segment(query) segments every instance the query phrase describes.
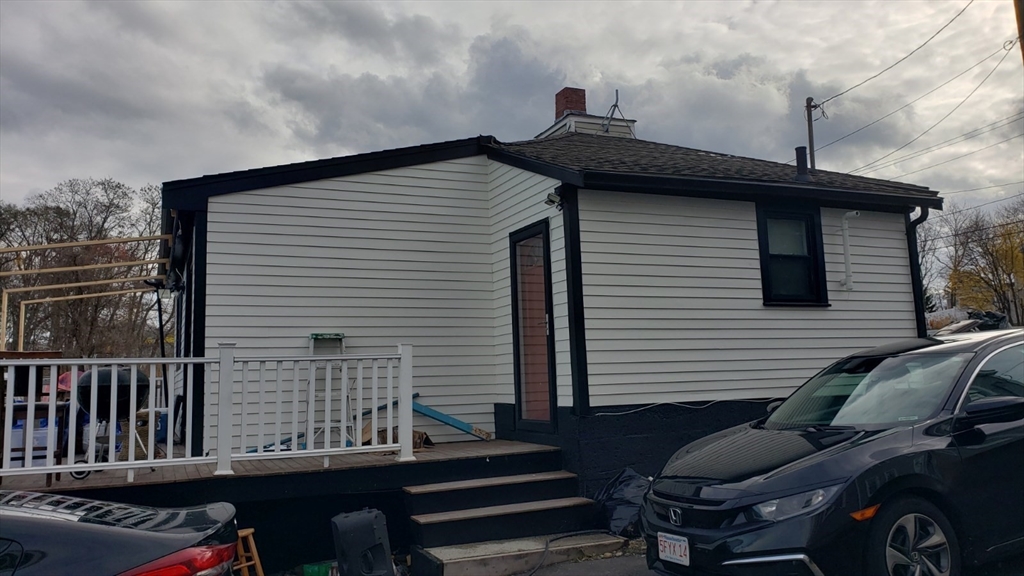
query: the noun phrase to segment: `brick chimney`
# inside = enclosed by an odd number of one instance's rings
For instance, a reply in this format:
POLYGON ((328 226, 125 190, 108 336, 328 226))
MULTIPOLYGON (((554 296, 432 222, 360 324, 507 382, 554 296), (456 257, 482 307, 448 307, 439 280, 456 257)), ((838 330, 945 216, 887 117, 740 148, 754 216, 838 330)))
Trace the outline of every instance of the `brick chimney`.
POLYGON ((555 121, 559 120, 569 113, 587 114, 586 99, 586 93, 584 89, 568 87, 565 87, 555 95, 555 121))
POLYGON ((535 138, 544 138, 572 132, 620 137, 636 138, 634 126, 636 121, 613 116, 609 117, 595 116, 587 113, 586 98, 586 91, 580 88, 564 87, 555 95, 555 121, 551 126, 540 133, 535 138))

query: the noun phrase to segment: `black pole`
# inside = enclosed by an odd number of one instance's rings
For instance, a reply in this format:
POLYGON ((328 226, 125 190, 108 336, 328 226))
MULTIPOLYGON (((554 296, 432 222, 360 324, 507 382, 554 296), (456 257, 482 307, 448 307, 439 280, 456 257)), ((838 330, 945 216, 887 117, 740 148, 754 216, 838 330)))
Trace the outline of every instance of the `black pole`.
POLYGON ((813 97, 807 97, 805 104, 808 133, 808 149, 810 160, 810 166, 811 170, 816 170, 815 155, 815 151, 813 127, 813 110, 819 106, 813 103, 813 97))
POLYGON ((915 311, 915 322, 919 339, 927 337, 927 325, 925 316, 924 295, 924 290, 919 252, 917 241, 917 227, 923 223, 929 216, 929 211, 928 207, 922 207, 920 215, 915 219, 911 219, 911 212, 905 214, 906 231, 910 264, 910 269, 915 311))
MULTIPOLYGON (((161 298, 159 292, 162 282, 159 280, 145 281, 145 283, 153 287, 155 291, 156 301, 158 313, 158 320, 161 358, 166 359, 165 334, 165 329, 161 298)), ((173 408, 170 403, 169 388, 167 378, 167 366, 165 362, 162 366, 162 377, 165 406, 173 413, 173 408)), ((168 414, 169 421, 173 418, 173 414, 168 414)))

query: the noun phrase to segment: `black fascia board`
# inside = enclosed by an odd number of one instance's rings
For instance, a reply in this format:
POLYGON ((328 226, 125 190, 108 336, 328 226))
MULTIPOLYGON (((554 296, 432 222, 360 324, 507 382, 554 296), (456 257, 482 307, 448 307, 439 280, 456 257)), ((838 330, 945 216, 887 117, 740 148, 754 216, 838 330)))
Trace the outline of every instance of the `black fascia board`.
POLYGON ((847 190, 793 185, 771 182, 726 180, 684 177, 651 176, 598 171, 583 171, 581 188, 587 189, 698 197, 744 201, 763 201, 771 199, 791 199, 797 201, 808 201, 829 207, 868 209, 876 211, 902 212, 909 206, 915 206, 941 209, 943 201, 941 197, 922 197, 891 193, 847 190))
POLYGON ((493 136, 479 136, 461 140, 320 160, 234 172, 166 182, 162 186, 162 198, 164 207, 184 210, 205 210, 210 197, 245 191, 391 169, 474 156, 485 153, 482 143, 493 141, 493 136))
POLYGON ((578 186, 582 184, 581 172, 570 168, 541 161, 509 152, 489 145, 485 145, 487 158, 505 164, 557 180, 570 185, 578 186))

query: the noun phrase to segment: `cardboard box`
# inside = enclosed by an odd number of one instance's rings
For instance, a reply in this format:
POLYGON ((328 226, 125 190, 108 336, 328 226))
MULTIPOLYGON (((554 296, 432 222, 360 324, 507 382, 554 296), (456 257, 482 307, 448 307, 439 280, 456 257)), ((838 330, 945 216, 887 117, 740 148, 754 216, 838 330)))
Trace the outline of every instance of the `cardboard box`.
MULTIPOLYGON (((414 451, 423 449, 425 447, 433 447, 434 443, 424 431, 413 430, 413 447, 414 451)), ((372 420, 366 423, 362 430, 362 445, 367 446, 371 444, 372 432, 372 420)), ((377 444, 388 444, 387 431, 385 428, 379 428, 377 436, 377 444)), ((390 443, 399 444, 398 435, 398 427, 394 426, 392 430, 392 438, 390 443)))

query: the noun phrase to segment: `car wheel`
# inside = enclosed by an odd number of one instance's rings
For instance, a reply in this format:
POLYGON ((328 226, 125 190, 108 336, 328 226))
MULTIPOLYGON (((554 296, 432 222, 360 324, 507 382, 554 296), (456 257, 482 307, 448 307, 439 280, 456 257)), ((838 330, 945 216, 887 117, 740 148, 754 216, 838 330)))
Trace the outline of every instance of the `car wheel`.
MULTIPOLYGON (((91 471, 87 470, 76 470, 70 472, 71 477, 79 480, 87 478, 90 475, 91 471)), ((74 462, 77 464, 85 463, 88 461, 85 459, 79 459, 74 462)))
POLYGON ((960 552, 957 539, 951 524, 942 512, 932 503, 918 497, 899 497, 883 504, 878 514, 872 519, 866 546, 866 563, 869 574, 896 576, 959 576, 961 563, 960 552))

